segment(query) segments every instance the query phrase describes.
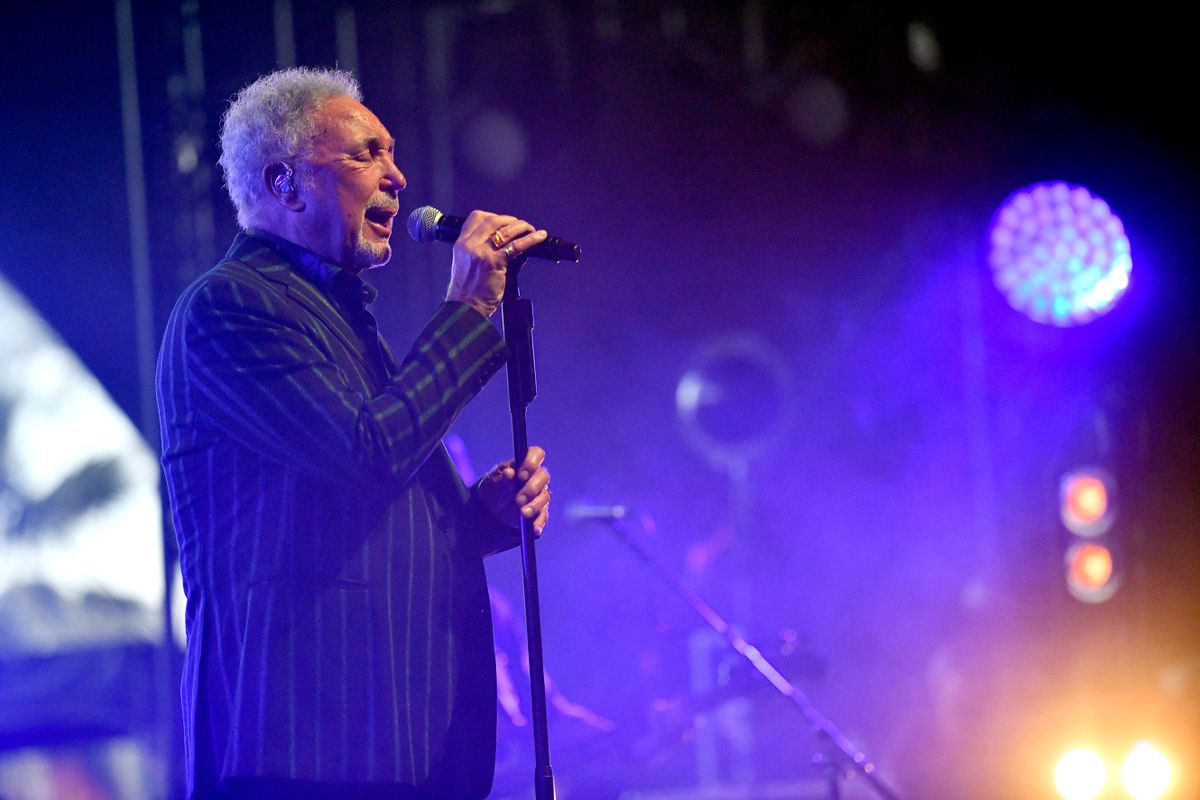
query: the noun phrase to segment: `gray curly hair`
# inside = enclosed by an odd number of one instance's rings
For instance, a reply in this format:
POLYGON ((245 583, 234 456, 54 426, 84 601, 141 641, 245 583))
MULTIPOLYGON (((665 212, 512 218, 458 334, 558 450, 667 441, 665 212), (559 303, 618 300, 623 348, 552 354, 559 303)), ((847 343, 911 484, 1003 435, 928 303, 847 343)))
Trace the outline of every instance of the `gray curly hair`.
POLYGON ((352 74, 343 70, 297 67, 277 71, 261 77, 236 94, 222 118, 219 137, 221 154, 218 161, 223 171, 225 185, 236 210, 238 223, 244 228, 249 226, 253 210, 266 193, 262 182, 262 170, 271 163, 288 160, 306 153, 316 132, 312 113, 323 102, 332 97, 347 95, 358 101, 362 99, 360 86, 352 74))

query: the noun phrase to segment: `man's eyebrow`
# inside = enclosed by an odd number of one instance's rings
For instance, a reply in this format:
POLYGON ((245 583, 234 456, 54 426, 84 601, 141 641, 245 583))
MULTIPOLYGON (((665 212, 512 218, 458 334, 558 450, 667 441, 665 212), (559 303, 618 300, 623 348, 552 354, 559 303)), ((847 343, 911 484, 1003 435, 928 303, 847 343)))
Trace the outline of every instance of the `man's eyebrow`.
POLYGON ((384 139, 376 136, 368 137, 364 142, 364 145, 371 149, 383 148, 384 149, 391 149, 395 145, 395 140, 391 138, 384 139))

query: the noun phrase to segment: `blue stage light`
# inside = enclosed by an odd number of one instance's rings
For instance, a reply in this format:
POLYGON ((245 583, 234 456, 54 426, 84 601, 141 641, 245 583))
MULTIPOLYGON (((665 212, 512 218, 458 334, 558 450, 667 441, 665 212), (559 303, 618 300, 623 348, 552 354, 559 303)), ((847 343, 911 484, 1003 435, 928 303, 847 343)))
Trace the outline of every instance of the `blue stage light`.
POLYGON ((1062 327, 1085 324, 1110 311, 1129 286, 1132 264, 1130 244, 1120 220, 1103 200, 1091 194, 1086 188, 1061 182, 1035 184, 1011 194, 993 217, 989 238, 989 261, 995 283, 1012 306, 1037 322, 1062 327))

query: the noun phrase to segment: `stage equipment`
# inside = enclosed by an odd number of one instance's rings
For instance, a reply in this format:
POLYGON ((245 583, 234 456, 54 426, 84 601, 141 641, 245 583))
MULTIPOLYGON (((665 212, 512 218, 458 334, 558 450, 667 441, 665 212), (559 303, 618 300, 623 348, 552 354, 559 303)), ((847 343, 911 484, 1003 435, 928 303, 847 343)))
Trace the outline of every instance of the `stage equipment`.
POLYGON ((1111 526, 1115 515, 1111 503, 1114 481, 1103 471, 1095 468, 1078 470, 1064 475, 1060 482, 1060 516, 1063 523, 1073 534, 1083 537, 1095 537, 1107 532, 1111 526))
POLYGON ((777 441, 787 422, 787 399, 791 393, 791 374, 784 360, 766 344, 747 336, 734 336, 715 341, 701 349, 676 386, 676 411, 689 442, 716 465, 732 472, 766 450, 777 441))
MULTIPOLYGON (((411 238, 420 243, 439 241, 452 244, 456 241, 465 222, 465 218, 447 215, 432 206, 424 206, 412 211, 407 220, 407 229, 411 238)), ((544 241, 527 251, 526 256, 545 260, 578 262, 581 256, 580 245, 549 235, 544 241)))
POLYGON ((1068 588, 1072 595, 1083 602, 1096 603, 1109 599, 1119 586, 1114 576, 1114 559, 1110 550, 1102 544, 1079 542, 1070 547, 1065 556, 1065 565, 1068 588))
MULTIPOLYGON (((787 426, 792 390, 791 372, 783 359, 769 345, 749 335, 730 335, 711 342, 698 351, 676 387, 676 409, 686 441, 729 481, 730 543, 729 552, 731 607, 735 619, 748 619, 751 613, 751 591, 746 582, 748 550, 743 538, 750 529, 753 501, 749 462, 779 442, 787 426)), ((750 762, 750 738, 740 735, 727 740, 728 747, 719 747, 719 725, 709 723, 708 712, 697 718, 695 743, 697 780, 702 784, 716 781, 724 759, 727 770, 745 775, 753 771, 750 762)), ((689 643, 693 692, 706 693, 712 688, 704 678, 711 636, 702 635, 689 643)), ((752 731, 750 725, 733 725, 733 729, 752 731)))
POLYGON ((1120 573, 1118 566, 1117 543, 1112 531, 1116 516, 1116 483, 1109 473, 1097 467, 1083 467, 1068 472, 1060 479, 1059 498, 1059 516, 1063 526, 1070 535, 1064 554, 1065 577, 1068 590, 1076 599, 1086 603, 1101 603, 1112 597, 1120 586, 1120 573))
MULTIPOLYGON (((549 750, 547 713, 539 598, 533 520, 522 515, 520 545, 523 573, 524 597, 531 692, 531 711, 535 757, 534 787, 536 800, 555 800, 555 785, 549 750)), ((503 329, 510 356, 506 366, 513 434, 514 462, 517 466, 522 462, 528 449, 525 412, 528 406, 536 397, 536 378, 532 337, 533 325, 532 301, 520 296, 519 277, 525 258, 521 257, 508 264, 506 287, 501 306, 503 329)))
POLYGON ((1080 747, 1065 754, 1059 760, 1054 771, 1054 780, 1056 789, 1063 800, 1092 800, 1098 796, 1107 782, 1107 773, 1103 760, 1095 752, 1080 747))
POLYGON ((1083 325, 1109 312, 1129 287, 1132 264, 1130 244, 1121 221, 1103 200, 1092 195, 1086 188, 1061 182, 1033 184, 1010 195, 994 215, 990 227, 988 260, 995 284, 1012 307, 1037 322, 1060 327, 1083 325))
POLYGON ((1170 763, 1166 756, 1149 742, 1140 740, 1134 747, 1123 763, 1121 769, 1122 783, 1127 793, 1135 800, 1157 800, 1165 795, 1171 784, 1172 772, 1170 763))
MULTIPOLYGON (((508 263, 505 293, 501 305, 503 329, 510 356, 507 363, 507 377, 512 424, 515 464, 521 464, 528 449, 525 413, 528 406, 536 397, 536 379, 532 338, 533 322, 532 302, 520 295, 519 280, 522 267, 530 256, 549 260, 578 262, 581 252, 580 245, 549 236, 545 241, 508 263)), ((521 549, 531 692, 531 709, 535 756, 534 788, 536 800, 554 800, 555 787, 549 752, 546 695, 533 521, 521 515, 521 549)), ((454 243, 466 218, 448 216, 429 205, 413 210, 407 221, 408 234, 416 241, 423 243, 438 241, 454 243)))
MULTIPOLYGON (((522 620, 507 595, 489 581, 488 587, 496 657, 498 702, 502 711, 497 736, 497 762, 491 798, 528 797, 528 779, 524 768, 529 759, 528 748, 523 746, 528 719, 525 714, 528 702, 517 686, 521 672, 528 674, 528 649, 521 634, 522 620), (518 736, 522 738, 521 745, 512 740, 518 736)), ((559 720, 566 719, 576 724, 568 733, 567 747, 571 759, 577 763, 588 757, 587 741, 580 739, 580 730, 588 735, 611 732, 615 727, 614 723, 582 704, 574 701, 563 693, 547 669, 545 676, 548 716, 557 713, 559 720)), ((456 434, 448 434, 443 440, 465 484, 474 485, 477 476, 465 440, 456 434)))
POLYGON ((757 647, 751 644, 696 591, 692 589, 662 564, 629 532, 620 523, 624 515, 610 515, 601 518, 626 546, 649 568, 653 575, 664 583, 737 653, 741 656, 805 717, 820 741, 825 752, 814 758, 814 763, 821 763, 826 769, 828 799, 837 800, 841 797, 840 780, 847 772, 857 773, 883 800, 898 800, 898 795, 879 777, 874 763, 845 737, 832 721, 818 710, 803 691, 780 672, 757 647))

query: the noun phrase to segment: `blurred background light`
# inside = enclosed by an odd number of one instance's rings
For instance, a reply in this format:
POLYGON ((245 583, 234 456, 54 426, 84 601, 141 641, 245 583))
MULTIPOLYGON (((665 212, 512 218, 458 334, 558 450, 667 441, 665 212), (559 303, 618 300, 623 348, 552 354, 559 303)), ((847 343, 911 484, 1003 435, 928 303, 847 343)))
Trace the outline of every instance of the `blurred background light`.
POLYGON ((994 215, 990 229, 988 258, 994 281, 1010 305, 1036 322, 1062 327, 1085 324, 1109 312, 1129 286, 1132 265, 1130 243, 1120 219, 1111 211, 1108 204, 1081 186, 1058 182, 1036 184, 1013 193, 994 215))
POLYGON ((785 112, 793 129, 804 142, 817 147, 827 147, 839 140, 846 132, 850 123, 850 100, 841 84, 828 76, 814 75, 796 84, 785 98, 785 112))
POLYGON ((59 798, 106 800, 164 797, 150 745, 169 698, 159 670, 163 620, 164 572, 158 461, 154 452, 102 385, 28 300, 0 274, 0 795, 8 800, 59 798))
POLYGON ((113 640, 156 640, 163 594, 160 498, 158 494, 158 463, 154 453, 103 388, 20 293, 0 277, 0 658, 20 653, 49 653, 68 647, 92 646, 113 640), (108 600, 119 600, 123 614, 110 616, 108 600))
POLYGON ((1059 760, 1054 771, 1055 787, 1063 800, 1090 800, 1097 797, 1103 789, 1107 778, 1105 766, 1099 755, 1092 751, 1081 748, 1065 753, 1059 760))
POLYGON ((196 171, 199 164, 201 145, 193 136, 188 135, 180 137, 176 143, 175 151, 176 169, 181 174, 190 174, 196 171))
POLYGON ((930 25, 923 21, 913 21, 907 25, 907 41, 909 60, 918 70, 924 73, 935 73, 941 68, 942 60, 941 48, 936 33, 930 25))
POLYGON ((1060 516, 1065 527, 1077 536, 1094 537, 1105 533, 1112 525, 1113 516, 1111 504, 1112 492, 1112 480, 1104 472, 1094 469, 1084 469, 1065 474, 1060 483, 1060 516))
POLYGON ((761 453, 777 440, 786 423, 792 381, 790 371, 784 359, 766 343, 748 336, 730 336, 711 342, 700 349, 676 387, 676 410, 686 436, 697 450, 719 462, 729 459, 747 459, 761 453))
POLYGON ((1170 786, 1172 774, 1170 763, 1164 754, 1147 741, 1142 741, 1137 743, 1125 760, 1121 768, 1122 783, 1127 793, 1135 800, 1154 800, 1164 796, 1170 786))
POLYGON ((1118 587, 1119 583, 1116 577, 1112 552, 1106 546, 1092 542, 1077 542, 1068 549, 1065 560, 1066 564, 1068 589, 1074 597, 1084 602, 1095 603, 1103 602, 1113 596, 1118 587))
POLYGON ((509 112, 485 108, 467 120, 462 129, 461 138, 462 152, 473 170, 483 177, 498 183, 504 183, 515 179, 521 175, 528 163, 530 152, 529 138, 523 126, 509 112))

